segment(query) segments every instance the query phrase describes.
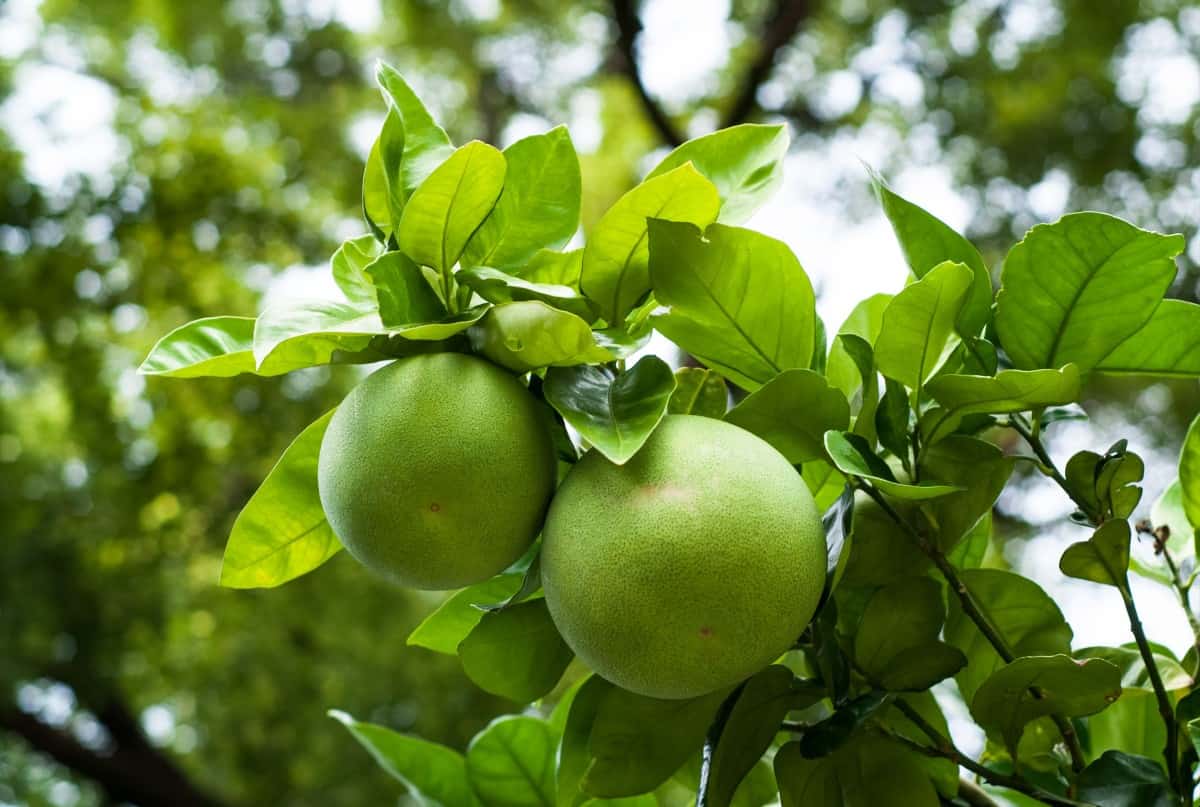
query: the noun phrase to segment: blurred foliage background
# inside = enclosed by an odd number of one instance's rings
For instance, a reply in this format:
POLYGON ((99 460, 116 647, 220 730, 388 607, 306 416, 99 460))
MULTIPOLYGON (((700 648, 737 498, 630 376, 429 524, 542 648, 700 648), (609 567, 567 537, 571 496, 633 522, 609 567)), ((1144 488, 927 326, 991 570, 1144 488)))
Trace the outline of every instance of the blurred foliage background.
MULTIPOLYGON (((386 57, 410 79, 458 142, 477 137, 502 144, 562 121, 570 123, 584 165, 585 228, 646 168, 646 155, 679 139, 743 120, 788 119, 801 189, 786 190, 775 212, 820 206, 846 222, 876 216, 856 153, 887 173, 928 168, 952 189, 968 231, 993 264, 1028 225, 1072 208, 1097 207, 1158 230, 1186 232, 1192 245, 1174 295, 1195 299, 1200 201, 1200 9, 1185 0, 981 0, 677 0, 552 2, 548 0, 231 0, 198 4, 159 0, 7 0, 0 5, 0 805, 353 805, 387 803, 397 792, 323 710, 331 707, 457 745, 506 706, 469 686, 454 661, 403 646, 406 634, 437 599, 379 585, 345 557, 278 591, 228 591, 216 587, 222 547, 234 516, 293 435, 336 402, 357 376, 353 368, 321 368, 280 379, 144 380, 133 371, 157 336, 192 318, 222 313, 253 315, 264 297, 314 288, 335 245, 365 230, 357 215, 362 160, 383 111, 369 77, 375 58, 386 57)), ((1196 401, 1195 384, 1161 388, 1153 395, 1111 382, 1107 393, 1125 397, 1120 421, 1136 420, 1169 453, 1196 401)), ((862 266, 809 266, 815 278, 852 277, 862 266)))

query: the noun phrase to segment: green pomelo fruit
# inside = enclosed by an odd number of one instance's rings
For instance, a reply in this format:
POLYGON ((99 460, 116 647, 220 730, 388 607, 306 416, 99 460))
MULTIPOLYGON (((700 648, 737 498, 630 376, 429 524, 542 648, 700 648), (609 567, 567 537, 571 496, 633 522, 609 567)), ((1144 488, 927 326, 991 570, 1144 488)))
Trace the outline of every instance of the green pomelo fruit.
POLYGON ((320 449, 318 476, 320 498, 329 523, 349 552, 366 566, 395 582, 422 589, 453 589, 485 580, 506 568, 526 551, 539 531, 555 483, 556 461, 546 422, 534 398, 513 375, 481 359, 456 353, 441 353, 405 358, 374 373, 353 389, 332 417, 320 449))
POLYGON ((548 607, 560 632, 577 655, 599 675, 632 692, 659 698, 691 698, 737 683, 773 661, 797 640, 818 605, 826 573, 826 549, 820 515, 803 479, 779 452, 753 434, 723 421, 695 416, 668 416, 630 462, 618 467, 593 450, 570 471, 554 498, 543 531, 541 574, 548 607))

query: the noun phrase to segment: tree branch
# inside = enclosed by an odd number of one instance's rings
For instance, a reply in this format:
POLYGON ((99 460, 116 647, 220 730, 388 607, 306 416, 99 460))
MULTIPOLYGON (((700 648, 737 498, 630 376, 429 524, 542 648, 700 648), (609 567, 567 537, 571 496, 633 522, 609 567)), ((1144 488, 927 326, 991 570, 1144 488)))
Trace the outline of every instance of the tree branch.
POLYGON ((775 0, 762 30, 760 51, 747 72, 737 94, 722 119, 722 127, 732 126, 747 120, 758 108, 757 95, 761 86, 770 76, 779 52, 795 35, 803 23, 813 12, 813 0, 775 0))
POLYGON ((636 40, 643 27, 636 6, 638 0, 611 0, 611 6, 616 28, 615 54, 617 66, 631 80, 645 113, 663 141, 673 147, 682 143, 684 138, 658 102, 651 96, 642 80, 636 56, 636 40))
POLYGON ((112 700, 97 715, 112 737, 115 749, 107 753, 86 747, 68 733, 43 722, 35 716, 13 708, 0 710, 0 730, 10 732, 24 740, 28 745, 78 774, 95 782, 111 802, 136 804, 140 807, 222 807, 222 803, 202 791, 184 775, 176 765, 148 742, 130 713, 119 701, 112 700))

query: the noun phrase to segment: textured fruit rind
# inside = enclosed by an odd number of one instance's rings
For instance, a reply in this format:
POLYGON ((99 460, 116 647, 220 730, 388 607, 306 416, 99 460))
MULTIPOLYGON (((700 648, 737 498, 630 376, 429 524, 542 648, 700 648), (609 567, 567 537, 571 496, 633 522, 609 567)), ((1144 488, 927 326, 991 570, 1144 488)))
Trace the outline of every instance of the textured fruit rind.
POLYGON ((321 501, 330 525, 351 554, 374 571, 398 583, 422 589, 452 589, 482 581, 503 570, 524 553, 538 533, 554 486, 556 463, 550 436, 536 400, 512 374, 479 358, 455 353, 442 353, 405 358, 372 374, 352 390, 333 416, 320 448, 318 480, 321 501))
POLYGON ((541 572, 548 606, 562 635, 577 655, 601 676, 632 692, 659 698, 690 698, 739 682, 775 659, 795 642, 813 615, 824 584, 826 560, 821 517, 801 476, 775 449, 747 431, 718 420, 692 416, 668 416, 633 460, 618 467, 593 450, 566 477, 553 501, 543 532, 541 572))

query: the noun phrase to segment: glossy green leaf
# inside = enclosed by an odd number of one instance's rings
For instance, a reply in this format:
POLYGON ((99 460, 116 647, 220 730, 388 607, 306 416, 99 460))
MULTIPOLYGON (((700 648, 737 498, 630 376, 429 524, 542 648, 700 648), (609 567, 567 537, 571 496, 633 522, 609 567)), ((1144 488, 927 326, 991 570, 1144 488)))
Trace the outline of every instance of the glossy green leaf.
POLYGON ((363 272, 370 281, 381 321, 385 328, 392 329, 414 324, 441 320, 447 313, 433 288, 429 285, 420 268, 403 252, 394 251, 384 253, 363 268, 363 272))
POLYGON ((843 703, 836 696, 833 701, 837 704, 832 714, 806 728, 800 740, 801 749, 809 758, 814 758, 832 753, 851 739, 856 732, 870 721, 888 705, 893 696, 880 690, 869 690, 843 703))
POLYGON ((590 323, 595 317, 589 302, 576 289, 566 285, 536 282, 485 266, 457 272, 455 280, 471 289, 485 300, 498 304, 507 302, 538 301, 573 314, 590 323))
POLYGON ((502 193, 491 213, 471 238, 463 257, 464 266, 483 266, 505 269, 521 266, 543 248, 557 249, 564 245, 578 229, 580 216, 581 184, 579 161, 566 127, 559 126, 546 133, 526 137, 510 145, 503 153, 507 166, 502 193))
POLYGON ((647 179, 664 174, 689 162, 717 188, 721 202, 719 221, 728 224, 739 224, 747 220, 775 191, 782 180, 783 161, 789 145, 789 138, 785 125, 741 124, 690 140, 676 148, 651 171, 647 179))
POLYGON ((1197 416, 1192 422, 1186 434, 1181 451, 1179 465, 1179 482, 1181 494, 1182 508, 1188 521, 1194 530, 1200 531, 1200 416, 1197 416))
POLYGON ((956 319, 972 283, 971 270, 961 263, 945 262, 933 268, 920 280, 909 285, 894 297, 883 313, 881 328, 874 347, 876 363, 881 373, 914 389, 919 389, 939 365, 948 339, 953 332, 956 319))
POLYGON ((253 353, 259 375, 278 375, 297 369, 331 363, 369 363, 389 358, 387 332, 376 310, 353 304, 321 301, 286 302, 270 306, 259 315, 253 334, 253 353))
POLYGON ((719 706, 730 693, 727 689, 694 699, 664 700, 638 695, 614 687, 604 694, 598 705, 589 740, 589 753, 592 759, 583 781, 583 790, 591 795, 610 798, 636 795, 654 790, 679 769, 688 758, 699 751, 708 728, 719 706))
POLYGON ((712 807, 729 807, 740 784, 768 749, 779 730, 779 725, 789 710, 807 707, 825 696, 821 689, 806 690, 797 686, 794 674, 787 668, 780 665, 771 665, 748 680, 732 707, 713 751, 707 790, 707 806, 712 807))
POLYGON ((803 478, 820 510, 824 511, 834 503, 843 492, 845 485, 845 477, 828 462, 823 460, 818 460, 804 464, 801 470, 803 478))
MULTIPOLYGON (((1036 583, 1015 573, 993 569, 972 569, 959 571, 960 579, 987 619, 1007 641, 1017 656, 1036 656, 1069 653, 1073 634, 1057 605, 1036 583)), ((981 683, 1004 664, 1002 660, 975 624, 963 611, 957 597, 950 597, 944 639, 964 652, 969 665, 957 674, 956 681, 964 698, 970 703, 981 683)))
POLYGON ((996 326, 1001 343, 1015 366, 1020 369, 1054 368, 1074 362, 1083 373, 1089 371, 1148 322, 1176 274, 1174 257, 1182 251, 1185 241, 1180 235, 1166 236, 1142 230, 1120 219, 1093 211, 1067 215, 1054 224, 1037 225, 1010 251, 1005 259, 996 313, 996 326))
POLYGON ((1010 749, 1015 748, 1026 724, 1037 718, 1054 714, 1070 717, 1080 717, 1100 712, 1121 695, 1121 672, 1115 665, 1100 659, 1076 660, 1067 655, 1021 657, 998 669, 981 684, 971 700, 971 712, 981 726, 1000 735, 1010 749), (1029 689, 1036 686, 1038 691, 1037 696, 1029 689))
POLYGON ((365 164, 361 186, 362 196, 362 213, 372 235, 381 244, 387 242, 391 236, 407 196, 404 191, 402 177, 404 137, 403 120, 395 109, 389 109, 385 116, 381 129, 369 151, 365 164))
MULTIPOLYGON (((901 700, 921 717, 943 737, 951 737, 948 722, 937 700, 930 690, 908 693, 896 700, 901 700)), ((950 760, 934 757, 923 757, 918 761, 930 777, 938 791, 944 798, 952 799, 959 794, 959 767, 950 760)), ((881 723, 893 732, 919 745, 927 747, 937 747, 922 728, 913 723, 893 702, 880 712, 879 717, 881 723)))
POLYGON ((409 199, 398 225, 396 235, 400 250, 418 263, 431 267, 445 276, 461 256, 468 241, 496 204, 504 184, 506 170, 504 157, 497 149, 479 141, 473 141, 458 149, 423 181, 409 199))
POLYGON ((138 369, 139 374, 183 378, 204 377, 227 377, 256 372, 256 365, 252 351, 255 322, 253 318, 223 316, 195 320, 173 330, 158 341, 138 369))
POLYGON ((782 807, 936 807, 940 804, 937 792, 916 755, 895 743, 880 737, 862 735, 833 754, 819 759, 806 759, 797 742, 785 744, 776 755, 774 765, 780 793, 782 807))
MULTIPOLYGON (((1152 693, 1152 686, 1145 663, 1136 644, 1131 643, 1117 647, 1098 646, 1077 649, 1073 654, 1078 658, 1099 658, 1110 662, 1120 669, 1122 677, 1122 687, 1127 692, 1136 689, 1152 693)), ((1191 677, 1180 663, 1171 653, 1164 648, 1153 647, 1152 654, 1165 688, 1170 692, 1191 687, 1191 677)))
POLYGON ((635 455, 665 415, 675 386, 675 378, 669 366, 656 356, 646 356, 621 374, 606 366, 584 365, 547 371, 543 391, 545 398, 579 434, 613 463, 623 464, 635 455))
POLYGON ((876 591, 870 598, 854 636, 853 653, 855 664, 867 678, 881 688, 891 691, 921 691, 958 672, 968 662, 960 650, 938 641, 946 612, 940 586, 929 577, 911 577, 902 579, 876 591))
POLYGON ((510 597, 522 586, 523 574, 510 574, 501 575, 459 591, 449 598, 417 626, 407 638, 407 645, 423 647, 444 654, 455 655, 460 644, 481 621, 485 613, 476 605, 500 602, 510 597))
POLYGON ((794 369, 785 371, 748 396, 724 416, 726 420, 755 434, 769 443, 795 465, 824 457, 824 433, 829 430, 844 430, 849 424, 849 405, 842 393, 829 385, 824 377, 810 370, 794 369))
POLYGON ((1095 370, 1106 374, 1154 376, 1172 378, 1194 378, 1200 376, 1200 305, 1182 300, 1166 299, 1156 308, 1148 321, 1139 329, 1119 344, 1095 366, 1095 370))
POLYGON ((479 804, 467 782, 466 765, 463 756, 454 750, 436 743, 399 733, 385 727, 355 720, 348 714, 336 710, 329 712, 330 716, 342 723, 383 769, 403 784, 409 795, 423 804, 435 807, 475 807, 479 804))
POLYGON ((808 367, 813 353, 815 302, 811 284, 793 253, 784 243, 752 231, 716 224, 703 231, 689 224, 655 220, 650 223, 650 271, 656 299, 670 310, 652 316, 655 327, 672 341, 737 384, 752 391, 786 369, 808 367))
POLYGON ((961 417, 972 414, 999 414, 1025 411, 1076 402, 1080 395, 1080 375, 1075 365, 1069 364, 1060 369, 1030 370, 1004 370, 993 376, 947 374, 931 379, 926 386, 927 393, 941 405, 961 417))
POLYGON ((601 700, 616 687, 598 676, 592 675, 581 684, 570 704, 560 742, 557 759, 556 786, 556 804, 565 807, 576 807, 591 798, 581 788, 583 778, 591 762, 588 747, 590 735, 601 700))
MULTIPOLYGON (((1103 711, 1088 718, 1087 723, 1090 746, 1094 752, 1118 748, 1128 753, 1146 756, 1161 760, 1166 742, 1166 730, 1158 710, 1156 696, 1148 689, 1134 689, 1124 688, 1120 699, 1103 711)), ((1027 728, 1027 737, 1032 732, 1027 728)))
POLYGON ((949 553, 990 512, 1013 472, 1015 460, 989 442, 962 435, 953 435, 923 450, 919 465, 923 479, 961 484, 962 490, 929 503, 928 508, 937 527, 936 542, 940 550, 949 553))
POLYGON ((909 426, 911 411, 908 395, 904 386, 890 378, 885 378, 885 391, 874 412, 874 431, 881 445, 902 461, 905 468, 909 468, 909 426))
POLYGON ((1088 540, 1074 543, 1067 548, 1060 559, 1060 570, 1067 576, 1122 588, 1128 587, 1127 574, 1130 558, 1131 531, 1127 521, 1114 519, 1103 523, 1088 540))
POLYGON ((638 304, 651 288, 647 223, 651 219, 689 223, 704 226, 715 220, 719 206, 717 191, 691 164, 685 164, 673 170, 645 181, 625 194, 604 214, 591 231, 584 249, 581 276, 582 289, 609 325, 622 324, 626 314, 638 304))
POLYGON ((1178 799, 1172 791, 1165 772, 1160 764, 1152 759, 1115 750, 1107 750, 1080 774, 1078 782, 1078 797, 1098 807, 1173 807, 1178 804, 1178 799))
MULTIPOLYGON (((827 361, 826 375, 832 385, 840 389, 849 399, 863 384, 863 363, 860 356, 854 356, 848 352, 843 335, 859 337, 873 356, 873 345, 882 326, 882 316, 894 296, 887 294, 875 294, 859 302, 845 320, 838 331, 838 337, 833 340, 827 361)), ((874 366, 873 359, 870 366, 874 366)))
MULTIPOLYGON (((913 539, 907 534, 872 500, 865 493, 859 492, 855 496, 850 539, 851 549, 844 573, 842 585, 864 589, 882 586, 900 578, 926 573, 931 564, 927 556, 921 552, 913 539)), ((912 524, 915 509, 920 503, 897 500, 892 506, 912 524)))
POLYGON ((899 499, 912 500, 927 500, 949 495, 964 489, 955 485, 929 483, 911 484, 898 482, 889 468, 870 448, 866 441, 858 435, 843 432, 831 431, 824 435, 825 448, 837 468, 846 474, 868 481, 881 492, 899 499))
MULTIPOLYGON (((467 330, 477 323, 492 309, 484 304, 435 321, 417 322, 389 328, 387 332, 399 337, 406 342, 430 343, 448 339, 467 330)), ((411 351, 421 349, 410 345, 407 349, 411 351)))
POLYGON ((675 371, 676 387, 668 405, 668 414, 691 414, 719 419, 725 415, 728 406, 729 392, 724 379, 713 371, 703 368, 685 367, 675 371))
POLYGON ((331 410, 306 428, 289 446, 235 520, 225 551, 221 570, 220 585, 233 588, 261 588, 277 586, 315 569, 343 548, 326 519, 318 494, 317 470, 320 445, 333 411, 331 410))
POLYGON ((612 360, 612 355, 597 345, 587 322, 571 313, 554 308, 540 301, 502 303, 490 309, 480 323, 469 334, 474 350, 496 363, 520 373, 543 367, 559 367, 612 360))
POLYGON ((1071 457, 1064 470, 1066 485, 1076 500, 1086 506, 1087 514, 1097 521, 1128 518, 1133 512, 1141 498, 1142 488, 1135 484, 1144 477, 1144 462, 1137 454, 1127 451, 1126 442, 1122 439, 1102 455, 1089 451, 1081 451, 1071 457))
POLYGON ((547 721, 529 716, 505 715, 494 720, 470 742, 466 755, 466 773, 471 787, 481 803, 490 807, 547 807, 555 804, 555 756, 556 736, 547 721))
POLYGON ((573 655, 559 634, 550 616, 544 600, 540 598, 486 613, 457 648, 466 675, 483 690, 522 704, 537 700, 551 691, 561 678, 573 655))
POLYGON ((891 224, 909 267, 916 278, 921 279, 933 268, 946 261, 953 261, 964 265, 971 270, 972 276, 970 287, 957 318, 958 331, 965 336, 978 335, 990 318, 993 293, 989 273, 978 250, 965 238, 940 220, 923 209, 893 192, 878 175, 872 172, 872 183, 884 211, 891 224))
POLYGON ((541 250, 519 269, 513 269, 512 272, 525 280, 533 283, 566 286, 578 291, 580 287, 580 279, 582 268, 583 248, 564 252, 548 250, 541 250))
POLYGON ((399 171, 401 186, 400 190, 406 198, 445 161, 450 157, 454 150, 446 133, 434 120, 420 99, 395 69, 381 61, 376 67, 376 79, 390 108, 403 124, 403 153, 399 171))
POLYGON ((331 258, 331 271, 335 283, 351 303, 370 306, 376 303, 376 293, 374 285, 365 270, 368 265, 378 258, 382 251, 379 241, 371 234, 345 240, 331 258))

